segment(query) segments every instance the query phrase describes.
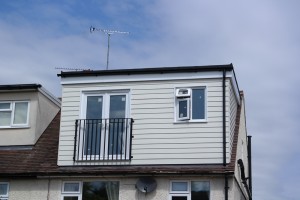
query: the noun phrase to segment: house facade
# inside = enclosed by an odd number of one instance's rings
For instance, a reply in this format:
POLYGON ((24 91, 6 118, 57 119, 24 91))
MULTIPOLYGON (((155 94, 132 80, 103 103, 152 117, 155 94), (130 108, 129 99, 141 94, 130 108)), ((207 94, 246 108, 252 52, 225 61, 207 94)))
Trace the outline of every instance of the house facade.
MULTIPOLYGON (((29 167, 14 169, 0 169, 0 186, 7 189, 7 199, 14 199, 27 194, 27 199, 51 199, 74 200, 98 199, 117 200, 138 200, 143 199, 152 200, 245 199, 251 199, 252 188, 251 171, 251 137, 247 135, 245 116, 244 97, 238 86, 233 67, 228 65, 154 68, 61 72, 62 95, 61 110, 52 121, 44 132, 29 151, 27 159, 22 162, 29 167)), ((10 151, 1 150, 3 159, 10 151)), ((21 152, 14 152, 16 157, 21 152)))

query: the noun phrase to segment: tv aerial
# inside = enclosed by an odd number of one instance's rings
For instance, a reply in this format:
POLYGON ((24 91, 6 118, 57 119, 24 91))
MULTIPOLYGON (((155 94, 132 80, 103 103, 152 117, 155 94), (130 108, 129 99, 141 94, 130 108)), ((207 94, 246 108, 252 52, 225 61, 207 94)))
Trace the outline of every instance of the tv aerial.
POLYGON ((155 190, 157 186, 157 183, 155 179, 151 177, 142 177, 140 178, 139 178, 136 184, 136 188, 140 191, 144 193, 148 193, 151 192, 155 190))
POLYGON ((109 59, 110 43, 110 38, 112 34, 129 34, 129 32, 120 31, 114 30, 102 29, 96 28, 92 26, 90 28, 90 33, 94 32, 95 31, 99 31, 107 35, 108 37, 107 53, 107 61, 106 70, 108 69, 109 63, 109 59))

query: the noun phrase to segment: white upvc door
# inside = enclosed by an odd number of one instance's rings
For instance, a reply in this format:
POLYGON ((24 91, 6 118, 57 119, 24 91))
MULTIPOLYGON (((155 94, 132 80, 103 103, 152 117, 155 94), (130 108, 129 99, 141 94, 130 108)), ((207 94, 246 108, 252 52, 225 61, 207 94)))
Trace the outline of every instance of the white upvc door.
POLYGON ((81 128, 86 130, 80 130, 85 134, 84 139, 80 142, 84 152, 83 156, 90 156, 91 159, 111 159, 109 158, 121 159, 125 151, 125 147, 124 145, 129 137, 126 135, 124 138, 124 133, 128 127, 128 121, 126 120, 129 116, 128 107, 128 92, 107 92, 103 93, 88 93, 84 94, 82 118, 87 120, 85 126, 81 128))

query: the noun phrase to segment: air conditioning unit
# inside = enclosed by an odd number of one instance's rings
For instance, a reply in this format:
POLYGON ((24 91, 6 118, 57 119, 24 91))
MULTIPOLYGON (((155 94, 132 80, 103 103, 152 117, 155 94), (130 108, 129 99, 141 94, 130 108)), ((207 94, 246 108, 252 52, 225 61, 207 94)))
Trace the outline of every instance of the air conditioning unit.
POLYGON ((176 89, 176 97, 190 97, 191 95, 191 89, 189 88, 178 88, 180 89, 176 89))

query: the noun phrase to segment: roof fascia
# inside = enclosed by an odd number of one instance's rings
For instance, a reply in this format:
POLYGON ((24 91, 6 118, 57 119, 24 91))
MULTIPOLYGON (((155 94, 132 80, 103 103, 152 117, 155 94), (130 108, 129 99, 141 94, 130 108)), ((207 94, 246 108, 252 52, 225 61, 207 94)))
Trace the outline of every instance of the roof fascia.
POLYGON ((42 85, 40 84, 13 84, 11 85, 0 85, 0 92, 5 91, 20 91, 27 90, 25 91, 32 90, 37 90, 37 89, 42 87, 42 85))
POLYGON ((229 64, 225 65, 217 65, 199 66, 169 67, 147 68, 138 68, 126 69, 104 70, 94 70, 76 71, 62 72, 56 76, 65 77, 71 77, 90 76, 97 76, 118 75, 123 75, 144 74, 151 74, 172 73, 181 73, 185 72, 214 71, 221 71, 225 70, 229 71, 233 69, 233 65, 229 64))
POLYGON ((37 88, 39 89, 37 90, 45 96, 51 101, 59 107, 61 107, 61 101, 47 90, 43 87, 39 87, 41 88, 37 88))

